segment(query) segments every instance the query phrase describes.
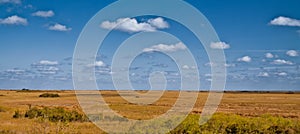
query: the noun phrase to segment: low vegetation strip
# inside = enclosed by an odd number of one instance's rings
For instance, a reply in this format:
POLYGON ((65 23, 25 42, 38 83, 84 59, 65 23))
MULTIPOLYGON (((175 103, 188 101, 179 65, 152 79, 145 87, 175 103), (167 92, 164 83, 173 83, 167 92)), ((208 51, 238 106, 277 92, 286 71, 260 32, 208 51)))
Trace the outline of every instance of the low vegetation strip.
POLYGON ((44 93, 38 96, 40 97, 49 98, 60 97, 59 94, 48 93, 44 93))
POLYGON ((263 115, 259 117, 245 117, 238 115, 234 114, 230 114, 218 113, 213 116, 206 124, 200 126, 198 125, 199 119, 199 115, 189 115, 185 121, 181 123, 178 127, 170 132, 171 134, 186 133, 192 133, 190 134, 199 133, 221 133, 236 134, 255 133, 259 134, 260 133, 284 133, 289 134, 300 133, 300 119, 293 119, 280 117, 269 115, 263 115))
MULTIPOLYGON (((216 114, 204 125, 199 126, 198 122, 202 107, 205 103, 208 93, 206 92, 200 92, 194 110, 191 115, 177 127, 169 132, 171 134, 190 133, 204 133, 208 134, 215 133, 267 133, 271 134, 275 133, 300 134, 300 104, 299 100, 300 94, 296 92, 294 93, 250 93, 244 92, 224 93, 221 103, 216 114)), ((81 110, 80 106, 77 101, 74 91, 39 91, 33 90, 18 92, 15 90, 0 90, 0 94, 5 95, 0 97, 0 133, 62 133, 105 133, 90 121, 101 121, 114 122, 119 125, 127 121, 114 116, 107 116, 107 114, 96 113, 89 116, 90 122, 81 110), (43 93, 59 94, 60 98, 38 98, 43 93)), ((168 110, 177 99, 179 92, 175 91, 168 91, 155 103, 148 106, 140 106, 129 103, 118 95, 118 91, 100 91, 109 105, 112 109, 121 115, 130 119, 143 120, 151 119, 156 117, 168 110)), ((130 133, 154 133, 156 129, 166 126, 167 128, 172 122, 163 122, 157 122, 154 127, 147 127, 146 124, 136 124, 135 128, 142 128, 141 130, 130 133)), ((117 125, 114 127, 117 129, 117 125)))
POLYGON ((65 110, 64 108, 60 107, 52 107, 54 108, 47 107, 39 108, 35 107, 26 111, 24 115, 22 115, 20 111, 16 111, 14 115, 12 116, 15 118, 21 118, 23 117, 31 119, 37 119, 48 120, 52 122, 72 122, 76 121, 79 122, 83 122, 88 121, 88 119, 84 114, 80 114, 80 113, 74 110, 65 110))
MULTIPOLYGON (((279 116, 267 115, 262 115, 258 117, 246 117, 234 114, 216 113, 205 125, 199 125, 199 114, 191 114, 178 126, 173 130, 168 133, 173 134, 180 134, 182 133, 187 134, 191 134, 198 133, 196 134, 217 133, 235 134, 254 133, 284 133, 289 134, 300 133, 300 120, 291 118, 284 118, 279 116)), ((52 107, 54 108, 47 107, 39 108, 35 107, 26 111, 23 116, 19 110, 15 112, 14 118, 22 118, 37 119, 46 120, 52 122, 89 122, 88 117, 74 110, 70 111, 60 107, 52 107)), ((172 124, 172 122, 161 122, 159 120, 153 128, 149 127, 147 124, 142 124, 137 123, 133 128, 141 128, 141 130, 134 129, 129 133, 136 133, 148 131, 146 133, 156 132, 155 128, 156 129, 160 127, 168 127, 169 124, 172 124)), ((121 122, 125 120, 121 120, 113 118, 102 117, 102 114, 98 115, 99 116, 93 115, 99 120, 106 120, 117 121, 121 122)), ((91 115, 89 119, 97 119, 95 118, 91 118, 91 115)))

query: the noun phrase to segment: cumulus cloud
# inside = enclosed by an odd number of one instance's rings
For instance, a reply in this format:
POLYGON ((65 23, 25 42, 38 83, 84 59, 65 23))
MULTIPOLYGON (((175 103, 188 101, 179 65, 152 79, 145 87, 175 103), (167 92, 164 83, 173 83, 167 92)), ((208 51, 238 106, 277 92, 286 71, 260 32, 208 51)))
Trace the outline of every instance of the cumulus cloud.
POLYGON ((175 52, 181 50, 185 50, 187 47, 181 42, 179 42, 179 43, 171 45, 161 44, 155 45, 148 48, 143 49, 143 52, 151 52, 155 51, 168 52, 175 52))
POLYGON ((267 58, 274 58, 274 55, 271 53, 266 53, 265 56, 267 58))
POLYGON ((26 71, 25 70, 17 69, 10 69, 6 70, 7 73, 18 74, 16 75, 21 74, 22 74, 26 71))
POLYGON ((58 62, 56 61, 42 60, 38 63, 41 65, 58 65, 58 62))
POLYGON ((251 62, 252 58, 248 56, 243 56, 245 57, 239 58, 238 57, 237 61, 244 62, 251 62))
POLYGON ((59 65, 58 61, 42 60, 37 63, 35 63, 31 65, 32 69, 32 70, 36 70, 40 74, 43 76, 48 75, 53 75, 57 74, 60 70, 57 66, 59 65))
POLYGON ((59 68, 51 66, 45 70, 49 71, 59 71, 59 68))
POLYGON ((288 61, 280 59, 277 59, 272 62, 272 63, 277 65, 281 65, 285 64, 289 65, 293 65, 294 64, 290 61, 288 61))
POLYGON ((212 74, 206 74, 203 76, 208 77, 212 77, 212 74))
POLYGON ((269 74, 266 72, 260 72, 258 75, 258 76, 263 77, 269 77, 269 74))
MULTIPOLYGON (((211 67, 220 66, 220 65, 220 64, 214 63, 213 62, 210 62, 206 63, 203 65, 211 67)), ((228 68, 231 67, 235 67, 236 65, 237 64, 229 63, 224 63, 226 64, 222 64, 221 65, 221 66, 228 67, 228 68)))
POLYGON ((101 67, 105 66, 105 63, 102 61, 95 61, 95 63, 93 64, 86 65, 89 67, 101 67))
POLYGON ((227 67, 235 67, 237 65, 233 64, 228 64, 226 62, 224 66, 227 67))
POLYGON ((105 66, 104 62, 102 61, 96 61, 95 64, 95 66, 102 67, 100 66, 105 66))
POLYGON ((161 17, 155 19, 151 19, 146 22, 139 22, 134 18, 120 18, 116 21, 115 22, 105 21, 100 24, 100 26, 101 28, 110 30, 114 29, 119 30, 125 32, 133 33, 134 32, 153 32, 157 30, 158 29, 162 29, 167 28, 169 27, 168 23, 163 20, 163 18, 159 18, 161 17))
POLYGON ((63 32, 72 30, 72 28, 70 28, 64 25, 56 23, 56 24, 49 27, 48 29, 54 31, 62 31, 63 32))
POLYGON ((60 69, 56 67, 52 66, 42 66, 44 67, 39 67, 37 71, 41 73, 42 74, 57 74, 60 69))
POLYGON ((21 4, 21 0, 0 0, 0 4, 5 3, 19 4, 21 4))
POLYGON ((300 20, 295 19, 287 17, 281 16, 278 17, 273 19, 270 23, 271 25, 286 26, 295 26, 300 27, 300 20))
POLYGON ((211 67, 215 65, 215 63, 211 62, 207 62, 209 63, 205 63, 205 66, 210 66, 211 67))
POLYGON ((28 24, 27 19, 20 17, 16 15, 14 15, 9 17, 8 17, 4 19, 0 19, 0 24, 15 25, 27 25, 28 24))
POLYGON ((53 11, 51 10, 47 11, 38 11, 32 14, 32 16, 45 17, 43 18, 51 17, 55 15, 53 11))
POLYGON ((181 67, 184 69, 196 69, 196 66, 192 66, 184 65, 181 67))
POLYGON ((212 82, 212 80, 213 79, 210 78, 206 79, 206 81, 212 82))
POLYGON ((211 48, 214 49, 229 49, 230 47, 230 45, 224 42, 212 42, 210 45, 211 48))
POLYGON ((148 23, 154 27, 159 28, 157 29, 162 29, 169 28, 169 24, 165 21, 164 20, 163 18, 159 17, 154 19, 150 19, 149 18, 148 23))
POLYGON ((285 72, 280 72, 275 74, 278 74, 276 75, 283 76, 287 76, 287 73, 285 72))
POLYGON ((298 52, 294 50, 290 50, 286 52, 287 55, 293 57, 294 57, 298 56, 298 52))

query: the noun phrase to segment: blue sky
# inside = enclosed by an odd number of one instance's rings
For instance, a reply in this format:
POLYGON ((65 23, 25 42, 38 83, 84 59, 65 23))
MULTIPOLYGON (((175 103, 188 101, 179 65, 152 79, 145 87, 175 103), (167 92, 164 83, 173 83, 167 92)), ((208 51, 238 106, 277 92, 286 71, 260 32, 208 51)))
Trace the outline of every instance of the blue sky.
MULTIPOLYGON (((226 57, 227 79, 226 90, 299 90, 300 84, 300 16, 299 7, 300 1, 296 0, 282 1, 278 0, 262 1, 257 0, 241 1, 236 0, 226 1, 219 1, 187 0, 187 2, 202 12, 216 30, 221 41, 210 44, 211 49, 223 49, 226 57)), ((72 58, 77 39, 85 25, 99 10, 114 2, 110 0, 73 1, 69 0, 64 1, 56 0, 43 0, 43 2, 30 0, 0 0, 0 51, 1 55, 0 62, 0 89, 18 89, 22 88, 39 89, 73 89, 72 78, 72 58)), ((176 89, 180 88, 180 74, 176 65, 164 52, 180 53, 184 50, 190 49, 196 59, 200 76, 201 89, 209 89, 211 77, 210 67, 215 63, 210 63, 204 49, 194 35, 181 24, 171 19, 159 16, 143 16, 132 18, 122 15, 118 19, 99 22, 99 29, 111 29, 118 24, 118 20, 129 22, 115 28, 107 37, 99 51, 94 65, 87 65, 87 67, 95 67, 96 71, 97 82, 100 89, 115 89, 111 80, 112 73, 111 66, 113 54, 121 43, 127 38, 141 32, 163 31, 175 35, 180 41, 171 40, 158 41, 143 49, 143 53, 132 62, 130 69, 130 79, 134 88, 139 89, 150 89, 148 78, 151 72, 162 71, 168 81, 167 89, 176 89)), ((181 66, 180 69, 197 69, 192 66, 181 66)), ((117 14, 118 9, 114 9, 117 14)))

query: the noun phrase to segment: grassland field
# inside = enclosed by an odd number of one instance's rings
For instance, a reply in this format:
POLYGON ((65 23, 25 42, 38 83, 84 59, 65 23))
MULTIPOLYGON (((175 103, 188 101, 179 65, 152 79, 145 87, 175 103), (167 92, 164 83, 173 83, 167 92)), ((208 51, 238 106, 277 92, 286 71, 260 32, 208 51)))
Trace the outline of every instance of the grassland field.
MULTIPOLYGON (((189 117, 180 125, 169 133, 300 133, 300 93, 288 92, 287 93, 281 92, 228 92, 224 93, 222 100, 215 115, 208 123, 202 126, 197 125, 197 120, 208 96, 208 92, 199 92, 197 101, 189 117)), ((24 113, 33 108, 62 108, 68 111, 76 111, 81 114, 84 115, 79 105, 74 91, 64 90, 51 91, 33 90, 0 90, 0 133, 29 133, 27 134, 36 133, 105 133, 90 121, 63 121, 53 122, 40 118, 26 118, 24 113), (39 97, 45 93, 57 94, 60 96, 52 97, 39 97), (17 111, 21 116, 17 118, 13 118, 17 111)), ((139 105, 130 103, 120 97, 116 91, 100 91, 106 102, 109 104, 110 108, 127 118, 140 120, 153 118, 166 112, 173 106, 179 94, 179 91, 166 91, 160 99, 151 105, 139 105)))

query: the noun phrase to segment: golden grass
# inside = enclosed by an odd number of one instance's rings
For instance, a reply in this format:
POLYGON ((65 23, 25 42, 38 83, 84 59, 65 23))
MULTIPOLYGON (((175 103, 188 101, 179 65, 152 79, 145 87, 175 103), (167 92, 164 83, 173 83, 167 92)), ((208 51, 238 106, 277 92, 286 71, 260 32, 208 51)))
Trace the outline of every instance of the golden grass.
MULTIPOLYGON (((3 109, 0 112, 0 134, 1 131, 9 133, 44 133, 42 132, 54 133, 58 132, 65 133, 104 133, 96 126, 90 122, 53 123, 44 121, 24 118, 18 119, 11 118, 16 110, 23 112, 29 109, 29 106, 38 106, 61 107, 72 110, 77 110, 82 112, 76 98, 74 91, 51 91, 21 92, 5 90, 0 90, 0 109, 3 109), (61 97, 55 98, 40 98, 39 95, 44 93, 57 93, 61 97)), ((228 113, 237 114, 243 116, 249 116, 254 117, 266 114, 288 118, 300 119, 300 94, 270 93, 224 93, 222 101, 218 108, 217 112, 222 113, 228 113)), ((111 108, 120 114, 128 118, 135 119, 149 119, 162 114, 169 110, 175 102, 178 96, 179 92, 175 91, 166 91, 160 99, 151 105, 139 105, 130 103, 118 95, 116 91, 101 91, 101 93, 111 108)), ((196 103, 192 113, 195 114, 201 113, 203 107, 207 98, 208 94, 207 92, 200 92, 196 103)))

